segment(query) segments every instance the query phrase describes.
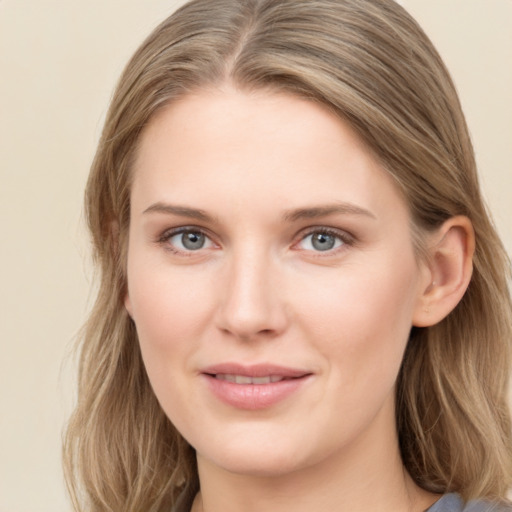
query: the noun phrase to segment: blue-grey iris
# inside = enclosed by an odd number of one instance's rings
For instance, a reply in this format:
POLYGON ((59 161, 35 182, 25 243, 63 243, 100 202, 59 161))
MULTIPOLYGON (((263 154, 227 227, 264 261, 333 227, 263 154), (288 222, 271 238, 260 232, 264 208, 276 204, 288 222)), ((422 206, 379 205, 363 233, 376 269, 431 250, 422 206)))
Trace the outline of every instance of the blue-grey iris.
POLYGON ((325 233, 313 233, 311 240, 312 245, 316 250, 321 251, 326 251, 332 249, 335 245, 337 239, 333 236, 325 233))
POLYGON ((185 248, 189 250, 196 250, 200 249, 204 246, 205 242, 205 235, 199 232, 186 232, 182 234, 182 243, 185 248))

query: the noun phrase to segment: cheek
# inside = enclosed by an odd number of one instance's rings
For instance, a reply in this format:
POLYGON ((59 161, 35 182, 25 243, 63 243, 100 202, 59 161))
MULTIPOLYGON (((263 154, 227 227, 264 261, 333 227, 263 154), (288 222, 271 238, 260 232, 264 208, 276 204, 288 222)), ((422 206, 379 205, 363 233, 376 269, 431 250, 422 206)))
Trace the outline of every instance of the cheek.
POLYGON ((417 271, 414 257, 395 260, 382 258, 379 264, 355 266, 340 270, 336 279, 331 278, 317 281, 316 286, 308 288, 304 294, 298 321, 310 332, 310 338, 317 340, 318 346, 331 365, 331 371, 338 372, 344 381, 350 380, 356 382, 355 375, 396 377, 410 332, 416 296, 417 280, 417 271))
POLYGON ((140 264, 134 257, 128 268, 129 295, 136 327, 142 356, 148 377, 155 394, 163 409, 173 422, 177 419, 176 425, 187 431, 187 423, 182 425, 179 421, 200 421, 189 408, 187 395, 175 391, 188 388, 184 377, 191 369, 191 361, 199 346, 208 302, 208 298, 204 288, 196 287, 197 283, 183 272, 170 271, 169 267, 147 264, 140 264))
POLYGON ((164 264, 141 261, 134 257, 128 266, 128 292, 132 313, 138 329, 142 332, 149 331, 154 335, 150 338, 156 341, 172 332, 178 337, 183 329, 189 329, 200 324, 198 320, 208 301, 208 294, 202 277, 183 270, 170 267, 164 264))
POLYGON ((200 276, 194 276, 183 269, 170 268, 168 265, 146 261, 133 255, 128 267, 128 289, 132 315, 136 326, 142 355, 148 375, 157 396, 163 406, 170 398, 166 390, 173 388, 170 384, 180 375, 176 370, 186 369, 192 355, 197 349, 202 338, 205 323, 209 317, 210 300, 207 287, 198 285, 205 280, 200 276))

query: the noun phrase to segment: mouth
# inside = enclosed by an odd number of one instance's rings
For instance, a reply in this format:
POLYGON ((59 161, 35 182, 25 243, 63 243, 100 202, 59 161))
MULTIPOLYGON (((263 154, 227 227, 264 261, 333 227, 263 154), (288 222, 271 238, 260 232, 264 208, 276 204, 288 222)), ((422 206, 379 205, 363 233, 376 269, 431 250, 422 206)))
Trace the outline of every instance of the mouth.
POLYGON ((263 385, 278 382, 289 379, 289 378, 278 375, 274 375, 259 377, 251 377, 246 375, 224 374, 215 374, 210 376, 217 379, 238 384, 247 385, 263 385))
POLYGON ((237 409, 252 410, 267 409, 297 394, 310 379, 313 374, 305 370, 265 364, 248 366, 228 363, 206 368, 200 373, 207 382, 209 391, 218 399, 224 403, 237 409))
POLYGON ((203 369, 202 373, 213 378, 237 384, 250 384, 257 385, 274 383, 286 380, 301 378, 312 374, 310 371, 298 368, 288 367, 265 363, 261 364, 246 365, 235 363, 221 363, 203 369))

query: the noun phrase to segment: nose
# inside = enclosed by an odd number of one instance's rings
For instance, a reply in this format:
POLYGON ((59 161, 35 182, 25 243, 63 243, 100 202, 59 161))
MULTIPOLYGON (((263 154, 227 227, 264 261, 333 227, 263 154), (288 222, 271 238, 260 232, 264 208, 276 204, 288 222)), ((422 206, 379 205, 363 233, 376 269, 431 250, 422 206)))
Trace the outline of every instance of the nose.
POLYGON ((269 261, 269 257, 260 251, 232 258, 225 271, 223 282, 218 292, 220 300, 217 315, 217 325, 222 331, 242 340, 249 340, 259 338, 274 338, 283 333, 288 325, 287 307, 284 298, 284 286, 277 265, 269 261))

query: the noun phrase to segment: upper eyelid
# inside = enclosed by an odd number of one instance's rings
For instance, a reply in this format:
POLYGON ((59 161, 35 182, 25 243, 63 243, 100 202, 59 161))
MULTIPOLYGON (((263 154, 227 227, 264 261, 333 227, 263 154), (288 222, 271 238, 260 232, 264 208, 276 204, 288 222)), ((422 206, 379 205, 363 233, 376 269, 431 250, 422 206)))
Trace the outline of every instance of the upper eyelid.
POLYGON ((165 229, 160 234, 156 236, 155 243, 158 246, 162 247, 164 250, 181 257, 197 257, 202 254, 204 254, 204 250, 210 250, 215 248, 218 244, 206 230, 197 226, 192 226, 188 225, 186 226, 182 226, 165 229), (182 249, 169 242, 174 237, 186 232, 199 233, 205 236, 210 242, 213 247, 201 247, 200 249, 194 250, 182 249))
POLYGON ((326 233, 331 235, 338 236, 342 240, 346 242, 351 242, 355 241, 355 236, 348 231, 343 229, 326 226, 314 226, 303 229, 299 232, 296 237, 297 240, 301 240, 307 236, 316 233, 326 233))
POLYGON ((185 251, 181 249, 175 247, 170 243, 170 239, 175 236, 188 232, 196 232, 201 234, 205 236, 214 246, 218 246, 219 244, 211 234, 208 230, 197 226, 192 226, 188 225, 186 226, 182 226, 165 229, 157 234, 154 241, 157 245, 166 246, 166 248, 170 250, 171 246, 174 247, 173 252, 187 253, 190 252, 200 252, 201 248, 196 251, 185 251))
POLYGON ((209 230, 198 226, 190 225, 185 225, 187 226, 182 226, 170 228, 166 229, 162 231, 158 238, 162 240, 167 239, 173 236, 186 232, 197 232, 202 234, 211 239, 213 238, 209 230))
POLYGON ((355 236, 343 229, 324 226, 314 226, 301 231, 297 236, 294 243, 292 245, 292 249, 303 253, 310 258, 331 258, 339 256, 346 251, 346 250, 355 246, 357 242, 357 240, 355 236), (324 251, 318 251, 310 249, 303 249, 298 245, 302 242, 309 236, 315 233, 325 233, 339 238, 342 242, 340 246, 324 251))

